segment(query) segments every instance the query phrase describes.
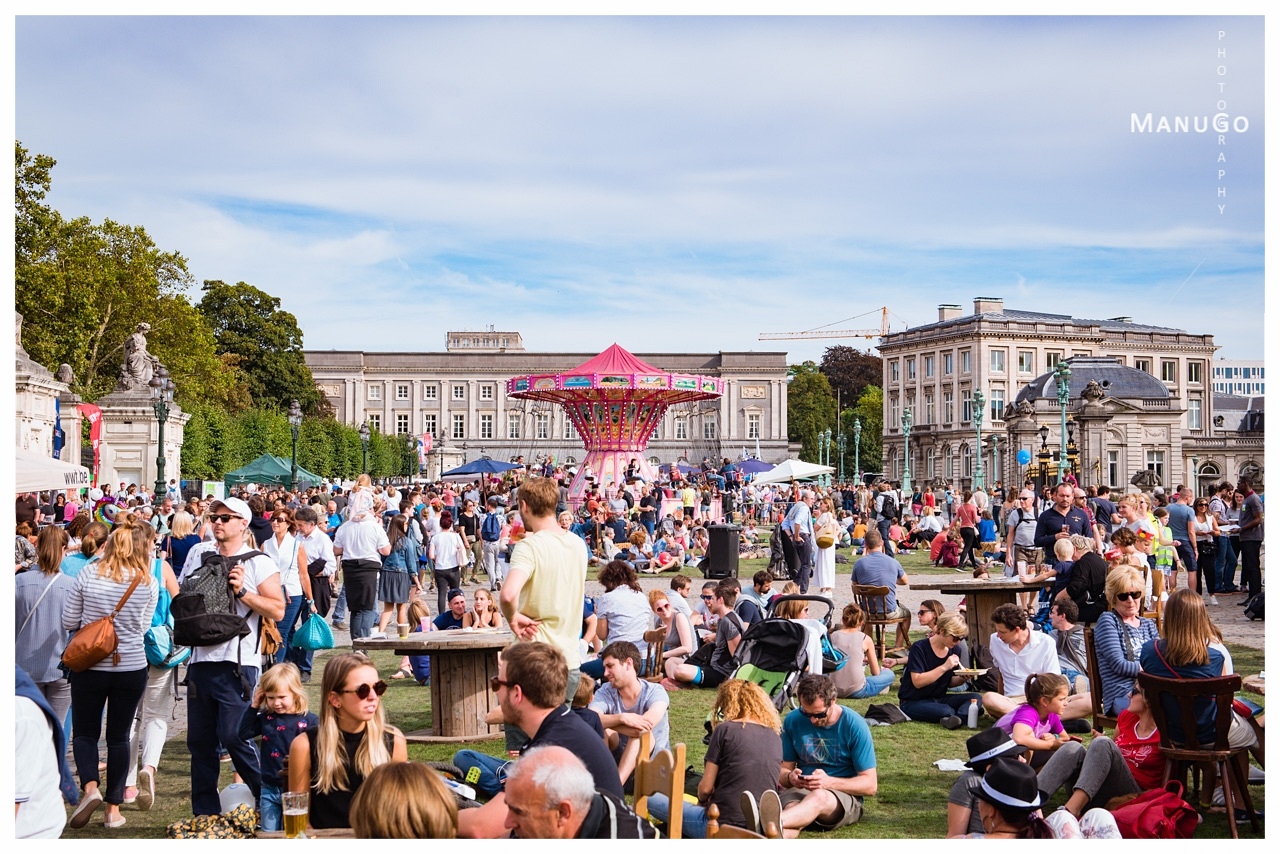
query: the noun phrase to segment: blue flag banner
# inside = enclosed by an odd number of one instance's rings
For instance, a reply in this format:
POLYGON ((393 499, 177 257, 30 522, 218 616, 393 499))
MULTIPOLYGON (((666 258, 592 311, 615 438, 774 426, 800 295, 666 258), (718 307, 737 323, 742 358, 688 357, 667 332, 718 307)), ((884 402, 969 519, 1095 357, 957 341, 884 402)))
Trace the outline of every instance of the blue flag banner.
POLYGON ((52 452, 54 458, 61 459, 61 453, 65 443, 65 436, 62 428, 60 416, 60 399, 55 398, 55 420, 52 443, 52 452))

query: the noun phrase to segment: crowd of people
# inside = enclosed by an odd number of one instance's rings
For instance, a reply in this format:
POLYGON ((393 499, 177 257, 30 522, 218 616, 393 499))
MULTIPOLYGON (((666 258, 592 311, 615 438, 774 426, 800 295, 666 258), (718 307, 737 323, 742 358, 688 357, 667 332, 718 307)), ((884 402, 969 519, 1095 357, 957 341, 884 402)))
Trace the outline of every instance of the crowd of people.
MULTIPOLYGON (((685 836, 706 836, 710 804, 722 823, 790 836, 857 823, 878 785, 874 739, 863 716, 838 700, 893 692, 908 718, 956 729, 978 710, 995 722, 971 741, 971 765, 948 799, 948 835, 1106 835, 1105 803, 1152 787, 1157 738, 1136 678, 1140 672, 1194 679, 1233 671, 1209 611, 1234 585, 1235 554, 1248 598, 1261 592, 1262 503, 1246 478, 1199 500, 1187 489, 1111 500, 1105 487, 975 491, 925 488, 906 495, 894 485, 752 485, 727 461, 655 483, 593 484, 577 510, 569 505, 566 473, 454 484, 319 486, 303 490, 263 489, 217 499, 97 488, 80 497, 19 495, 16 602, 19 719, 40 736, 23 747, 41 755, 19 768, 19 835, 51 836, 86 825, 101 807, 107 829, 125 825, 122 804, 150 810, 180 668, 186 673, 191 806, 196 816, 220 813, 220 763, 226 757, 259 809, 262 830, 279 830, 284 795, 307 791, 313 828, 354 828, 361 836, 648 838, 656 831, 626 800, 643 735, 655 752, 671 745, 670 692, 708 688, 710 737, 696 802, 680 804, 685 836), (312 614, 367 639, 407 624, 420 631, 509 628, 517 640, 500 658, 491 723, 505 726, 507 757, 464 749, 453 760, 487 801, 460 809, 436 773, 408 761, 404 735, 388 722, 380 700, 388 684, 365 655, 344 652, 325 659, 318 710, 306 703, 314 653, 290 642, 312 614), (853 547, 852 584, 884 586, 903 658, 879 658, 859 605, 846 606, 829 636, 802 600, 784 601, 774 616, 805 624, 815 649, 838 651, 839 666, 824 674, 819 653, 794 685, 794 709, 780 716, 768 691, 739 673, 742 638, 769 614, 774 593, 831 596, 837 547, 853 547), (996 609, 989 638, 970 638, 964 614, 927 599, 915 615, 927 636, 911 643, 912 614, 894 595, 910 581, 897 555, 927 548, 933 561, 979 577, 994 572, 1045 583, 1045 595, 996 609), (745 551, 769 543, 770 566, 746 580, 707 580, 691 604, 693 574, 710 549, 707 525, 736 512, 745 551), (221 570, 229 587, 229 612, 244 630, 179 647, 173 619, 203 576, 221 570), (69 637, 113 614, 117 650, 83 671, 60 666, 69 637), (1114 738, 1096 735, 1085 750, 1078 734, 1095 692, 1120 725, 1114 738), (971 644, 986 649, 1004 684, 980 691, 969 672, 971 644), (1090 684, 1081 631, 1094 626, 1100 684, 1090 684), (1071 819, 1044 820, 1037 807, 1061 790, 1071 819), (639 573, 673 572, 668 590, 643 590, 639 573), (584 584, 593 563, 605 593, 587 598, 584 584), (655 636, 662 647, 650 673, 646 647, 655 636), (62 751, 70 725, 74 778, 62 751), (98 761, 105 720, 106 762, 98 761), (273 628, 280 643, 264 655, 273 628)), ((1240 714, 1231 729, 1232 746, 1257 745, 1262 721, 1240 714)), ((388 678, 430 683, 427 659, 404 658, 388 678)), ((661 827, 672 804, 652 796, 644 808, 661 827)))

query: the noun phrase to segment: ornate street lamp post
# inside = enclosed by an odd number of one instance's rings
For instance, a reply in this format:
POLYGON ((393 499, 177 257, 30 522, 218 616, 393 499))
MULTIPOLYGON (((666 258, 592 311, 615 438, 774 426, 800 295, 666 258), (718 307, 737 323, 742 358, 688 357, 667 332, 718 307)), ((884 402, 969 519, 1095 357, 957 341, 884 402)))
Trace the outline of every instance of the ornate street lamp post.
POLYGON ((157 501, 165 492, 165 463, 164 446, 165 426, 170 413, 169 406, 173 399, 175 387, 166 368, 160 365, 149 383, 153 407, 158 424, 157 478, 155 482, 155 494, 157 501))
POLYGON ((359 432, 362 448, 362 473, 367 473, 368 469, 368 464, 367 460, 370 437, 370 430, 367 421, 360 425, 359 432))
POLYGON ((1002 461, 1000 456, 999 447, 1000 436, 998 432, 993 432, 990 438, 992 446, 993 467, 992 476, 995 481, 1002 481, 1003 477, 1002 466, 1002 461))
POLYGON ((1050 463, 1052 459, 1052 455, 1047 446, 1047 440, 1049 433, 1049 428, 1043 422, 1038 431, 1041 441, 1041 446, 1038 452, 1038 471, 1037 476, 1039 494, 1048 483, 1050 463))
POLYGON ((1080 462, 1079 448, 1076 443, 1074 433, 1076 426, 1074 419, 1068 417, 1066 425, 1068 438, 1067 445, 1067 456, 1071 472, 1076 479, 1078 486, 1082 479, 1083 468, 1080 462))
POLYGON ((901 480, 903 495, 909 495, 911 491, 910 468, 910 449, 909 442, 912 420, 911 407, 905 406, 901 417, 904 440, 904 466, 901 480))
POLYGON ((289 491, 293 493, 296 489, 297 477, 297 447, 300 427, 303 419, 303 415, 300 406, 299 401, 295 399, 291 402, 288 413, 288 422, 290 426, 292 441, 289 491))
MULTIPOLYGON (((819 433, 819 464, 829 466, 832 443, 832 431, 828 429, 819 433)), ((820 484, 825 487, 830 485, 831 479, 829 474, 823 474, 820 478, 820 484)))
POLYGON ((985 484, 985 476, 983 458, 982 433, 982 426, 984 414, 985 397, 981 389, 974 389, 972 400, 973 420, 976 428, 975 465, 973 476, 973 482, 975 491, 984 489, 985 484))
POLYGON ((860 483, 861 479, 860 458, 860 437, 862 430, 861 419, 856 417, 853 429, 854 433, 855 457, 855 477, 860 483))
POLYGON ((837 437, 837 448, 839 459, 839 479, 842 484, 845 480, 844 467, 844 460, 847 442, 845 434, 841 431, 837 437))
POLYGON ((1069 465, 1067 442, 1067 415, 1069 400, 1069 381, 1071 374, 1070 366, 1064 361, 1059 361, 1055 367, 1054 374, 1057 385, 1057 396, 1060 408, 1061 424, 1059 470, 1059 483, 1065 480, 1069 465))

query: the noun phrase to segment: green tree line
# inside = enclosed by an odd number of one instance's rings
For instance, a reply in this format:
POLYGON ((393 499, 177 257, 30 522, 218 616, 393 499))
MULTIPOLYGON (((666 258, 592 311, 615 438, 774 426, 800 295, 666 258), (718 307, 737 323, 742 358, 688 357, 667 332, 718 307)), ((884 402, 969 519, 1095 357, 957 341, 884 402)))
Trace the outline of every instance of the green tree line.
POLYGON ((800 459, 810 462, 819 462, 819 434, 828 429, 832 431, 831 465, 839 471, 841 466, 838 436, 843 433, 845 440, 843 468, 846 478, 853 479, 856 462, 863 472, 880 471, 883 424, 883 392, 875 381, 879 376, 879 359, 869 353, 860 353, 847 347, 828 347, 821 364, 808 361, 788 367, 788 440, 801 444, 800 459), (855 450, 855 420, 861 423, 860 439, 855 450), (840 388, 839 402, 842 406, 838 412, 836 388, 840 388))

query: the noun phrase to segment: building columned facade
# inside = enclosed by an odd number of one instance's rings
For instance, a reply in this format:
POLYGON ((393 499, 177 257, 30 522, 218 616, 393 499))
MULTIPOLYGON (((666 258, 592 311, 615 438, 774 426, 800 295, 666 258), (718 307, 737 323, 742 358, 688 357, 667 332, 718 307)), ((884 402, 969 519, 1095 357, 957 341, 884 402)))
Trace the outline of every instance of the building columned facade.
POLYGON ((1201 485, 1246 471, 1260 476, 1264 459, 1260 420, 1248 423, 1258 429, 1232 429, 1215 416, 1211 369, 1216 346, 1211 335, 1136 323, 1129 316, 1098 320, 1004 308, 1002 299, 978 297, 969 315, 956 305, 939 305, 937 321, 884 337, 879 348, 884 371, 884 468, 889 477, 900 478, 907 462, 913 482, 944 481, 970 487, 980 457, 986 482, 1017 482, 1029 472, 1016 461, 1019 449, 1029 451, 1035 472, 1046 449, 1055 461, 1062 444, 1061 417, 1053 371, 1062 360, 1073 366, 1068 395, 1068 442, 1076 449, 1075 474, 1082 485, 1105 483, 1123 490, 1140 470, 1152 470, 1165 486, 1196 481, 1201 485), (909 459, 904 445, 903 414, 911 410, 909 459), (981 445, 974 392, 981 392, 981 445))
MULTIPOLYGON (((502 461, 523 455, 530 463, 548 455, 572 465, 585 457, 582 439, 559 407, 547 403, 507 398, 505 381, 514 376, 565 372, 593 357, 595 353, 535 353, 524 350, 518 332, 482 332, 448 332, 446 352, 406 353, 322 350, 305 350, 306 365, 339 421, 354 425, 365 422, 383 434, 431 435, 433 448, 424 468, 429 477, 460 457, 470 462, 483 454, 502 461)), ((696 464, 704 457, 740 457, 744 451, 771 463, 787 458, 787 365, 785 352, 721 352, 709 353, 636 354, 639 358, 665 371, 720 376, 727 388, 720 399, 670 407, 650 442, 645 455, 654 465, 684 459, 696 464)))

